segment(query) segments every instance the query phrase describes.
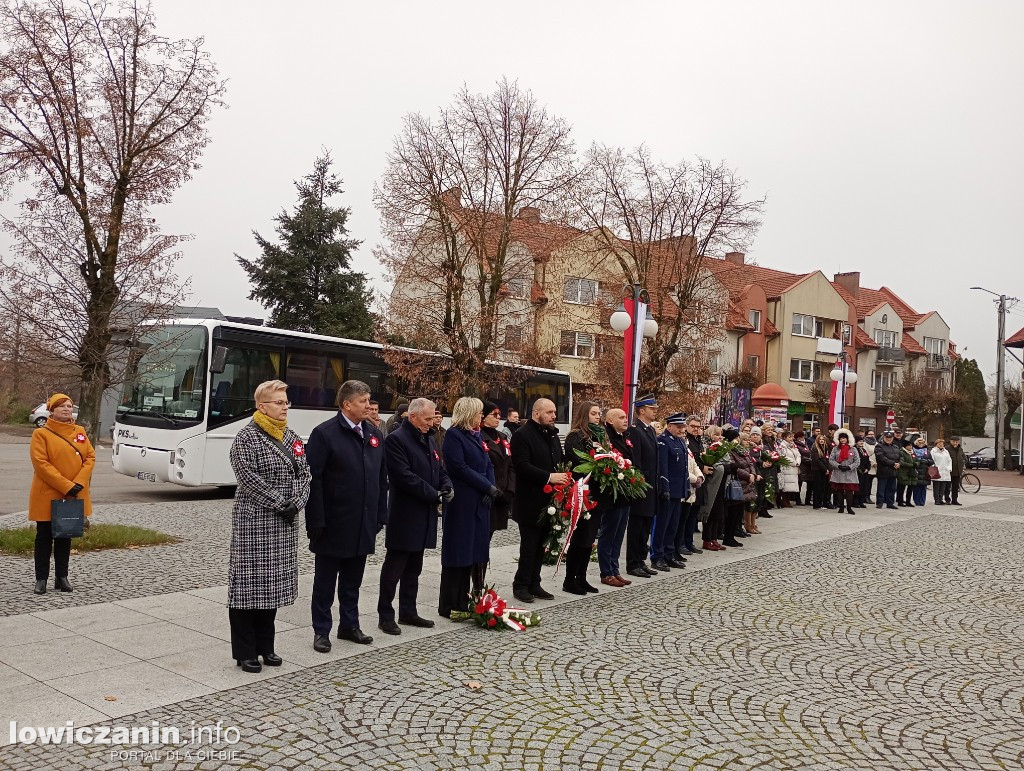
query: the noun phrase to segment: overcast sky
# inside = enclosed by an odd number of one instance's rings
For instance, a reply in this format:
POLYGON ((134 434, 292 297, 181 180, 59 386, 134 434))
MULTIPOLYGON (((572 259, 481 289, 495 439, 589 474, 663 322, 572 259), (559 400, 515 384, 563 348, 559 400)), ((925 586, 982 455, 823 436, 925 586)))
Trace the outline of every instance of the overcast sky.
MULTIPOLYGON (((765 220, 748 255, 762 265, 796 272, 860 270, 865 287, 890 286, 919 311, 937 310, 949 324, 961 352, 978 360, 987 378, 995 371, 996 314, 989 295, 967 290, 976 284, 1024 299, 1024 263, 1020 241, 1024 170, 1023 2, 972 0, 957 2, 582 2, 381 2, 154 0, 160 32, 172 37, 201 36, 229 84, 228 109, 215 115, 203 169, 158 216, 166 232, 194 234, 180 267, 192 277, 192 303, 217 306, 229 314, 266 315, 257 303, 247 300, 248 281, 232 255, 257 256, 251 229, 272 235, 272 216, 295 202, 293 180, 307 173, 322 147, 330 149, 345 183, 352 235, 364 241, 355 263, 381 285, 382 272, 371 255, 379 230, 370 193, 404 113, 436 113, 465 82, 473 91, 489 91, 502 75, 515 79, 572 124, 579 149, 595 141, 626 146, 647 143, 655 156, 671 162, 698 155, 726 161, 748 180, 751 196, 767 196, 765 220)), ((1024 326, 1024 302, 1007 317, 1007 335, 1024 326)))

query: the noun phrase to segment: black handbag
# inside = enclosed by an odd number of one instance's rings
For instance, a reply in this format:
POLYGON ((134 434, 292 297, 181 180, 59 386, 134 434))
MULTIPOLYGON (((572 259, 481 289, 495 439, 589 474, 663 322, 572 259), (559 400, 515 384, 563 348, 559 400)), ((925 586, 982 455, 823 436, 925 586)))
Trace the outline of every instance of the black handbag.
POLYGON ((728 483, 725 492, 725 499, 732 502, 744 501, 744 493, 742 483, 735 479, 731 479, 728 483))
POLYGON ((80 537, 84 536, 85 516, 85 501, 75 498, 56 500, 51 501, 51 519, 52 537, 56 539, 67 539, 80 537))

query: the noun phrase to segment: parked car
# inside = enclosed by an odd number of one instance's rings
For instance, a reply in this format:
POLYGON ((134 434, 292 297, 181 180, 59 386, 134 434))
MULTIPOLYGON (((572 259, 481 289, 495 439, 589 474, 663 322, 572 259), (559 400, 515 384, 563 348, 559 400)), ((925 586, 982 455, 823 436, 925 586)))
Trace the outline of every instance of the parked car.
MULTIPOLYGON (((46 423, 50 413, 47 407, 47 403, 43 402, 30 412, 29 419, 35 426, 42 427, 46 423)), ((77 421, 79 412, 79 405, 73 405, 73 420, 77 421)))
MULTIPOLYGON (((968 455, 966 461, 967 468, 976 469, 982 468, 989 469, 995 469, 995 449, 992 447, 987 447, 968 455)), ((1015 449, 1010 451, 1009 455, 1005 460, 1004 466, 1009 469, 1019 468, 1020 452, 1015 449)))

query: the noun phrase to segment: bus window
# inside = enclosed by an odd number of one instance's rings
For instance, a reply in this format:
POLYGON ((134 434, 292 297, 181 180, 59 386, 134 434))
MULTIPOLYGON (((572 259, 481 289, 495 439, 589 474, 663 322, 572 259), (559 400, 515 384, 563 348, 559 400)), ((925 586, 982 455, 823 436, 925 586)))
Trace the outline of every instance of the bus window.
POLYGON ((489 389, 485 395, 485 400, 492 402, 499 406, 503 419, 507 416, 509 409, 514 409, 522 414, 528 409, 526 403, 525 389, 521 386, 511 388, 505 387, 496 387, 489 389))
MULTIPOLYGON (((286 364, 284 380, 288 385, 288 398, 296 407, 311 407, 316 408, 324 406, 324 380, 326 373, 326 357, 310 352, 288 350, 286 357, 286 364)), ((334 400, 328 397, 327 406, 334 400)))
POLYGON ((526 409, 529 411, 537 398, 546 398, 551 400, 555 403, 557 411, 557 423, 569 423, 569 383, 564 380, 538 375, 527 380, 526 391, 526 409))
POLYGON ((268 380, 281 379, 282 369, 282 350, 263 349, 241 343, 222 341, 229 348, 224 372, 212 374, 209 424, 221 424, 254 411, 254 391, 259 384, 268 380))
POLYGON ((379 402, 379 408, 381 412, 390 412, 393 408, 394 397, 388 387, 391 379, 388 374, 387 367, 381 363, 373 363, 350 356, 348 360, 348 367, 347 378, 362 381, 370 387, 371 397, 379 402))

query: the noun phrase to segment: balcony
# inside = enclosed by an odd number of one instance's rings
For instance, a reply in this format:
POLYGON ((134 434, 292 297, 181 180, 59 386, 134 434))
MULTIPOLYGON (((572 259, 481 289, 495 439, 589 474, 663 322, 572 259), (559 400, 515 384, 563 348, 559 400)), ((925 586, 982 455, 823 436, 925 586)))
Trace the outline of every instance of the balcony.
POLYGON ((926 359, 925 366, 926 370, 933 371, 949 371, 951 368, 951 360, 949 356, 940 354, 929 354, 926 359))
POLYGON ((877 384, 875 391, 874 402, 875 406, 891 406, 892 402, 892 398, 891 394, 892 390, 892 386, 889 385, 877 384))
POLYGON ((899 348, 881 347, 876 353, 876 364, 881 365, 902 366, 905 362, 906 355, 905 351, 899 348))

